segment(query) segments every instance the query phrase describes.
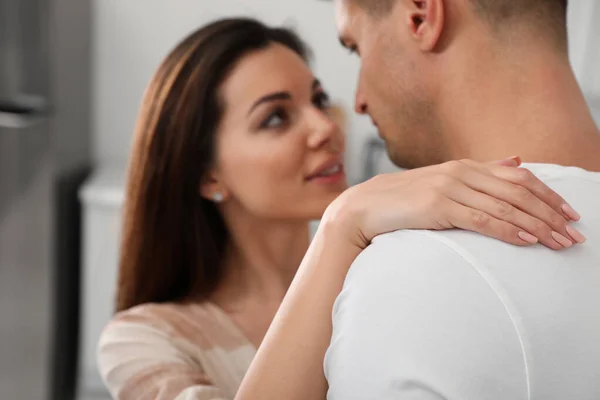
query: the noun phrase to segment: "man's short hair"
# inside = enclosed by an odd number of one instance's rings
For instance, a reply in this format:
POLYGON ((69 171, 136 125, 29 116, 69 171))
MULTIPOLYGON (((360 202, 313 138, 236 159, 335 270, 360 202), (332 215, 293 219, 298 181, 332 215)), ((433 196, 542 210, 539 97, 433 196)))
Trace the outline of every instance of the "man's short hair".
POLYGON ((474 8, 479 14, 488 18, 493 21, 501 22, 511 18, 515 18, 519 16, 524 16, 531 13, 535 13, 540 16, 545 14, 566 19, 566 15, 568 0, 469 0, 474 8))
POLYGON ((397 0, 353 0, 358 6, 365 10, 370 14, 376 16, 382 16, 388 14, 392 9, 394 5, 397 0))
POLYGON ((476 14, 483 18, 491 24, 493 28, 501 29, 506 28, 510 29, 511 23, 522 21, 533 26, 537 25, 537 27, 550 34, 553 40, 566 48, 567 38, 567 33, 566 28, 568 0, 469 0, 476 14))
MULTIPOLYGON (((523 21, 526 17, 527 23, 536 24, 541 28, 550 33, 558 44, 566 48, 567 37, 566 26, 566 19, 568 0, 469 0, 476 14, 488 21, 493 28, 502 28, 515 21, 523 21)), ((385 15, 392 10, 396 0, 352 0, 358 5, 371 14, 377 16, 385 15)))

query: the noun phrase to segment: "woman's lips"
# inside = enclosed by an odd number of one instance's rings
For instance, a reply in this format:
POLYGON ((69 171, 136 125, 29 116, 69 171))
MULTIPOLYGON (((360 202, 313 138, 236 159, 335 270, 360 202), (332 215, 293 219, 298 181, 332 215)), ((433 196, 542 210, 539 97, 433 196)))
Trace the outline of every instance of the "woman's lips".
POLYGON ((336 183, 344 179, 345 175, 344 168, 342 163, 338 163, 338 164, 326 169, 319 173, 307 179, 311 182, 322 184, 329 184, 336 183))

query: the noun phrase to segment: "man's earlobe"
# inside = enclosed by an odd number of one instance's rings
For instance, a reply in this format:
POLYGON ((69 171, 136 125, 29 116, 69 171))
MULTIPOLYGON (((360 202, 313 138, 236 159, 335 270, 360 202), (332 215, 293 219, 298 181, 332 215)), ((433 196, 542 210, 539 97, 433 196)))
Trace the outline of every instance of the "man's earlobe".
POLYGON ((411 31, 421 50, 426 51, 433 51, 437 45, 443 31, 445 19, 444 10, 444 5, 443 0, 411 0, 412 4, 410 16, 411 31))

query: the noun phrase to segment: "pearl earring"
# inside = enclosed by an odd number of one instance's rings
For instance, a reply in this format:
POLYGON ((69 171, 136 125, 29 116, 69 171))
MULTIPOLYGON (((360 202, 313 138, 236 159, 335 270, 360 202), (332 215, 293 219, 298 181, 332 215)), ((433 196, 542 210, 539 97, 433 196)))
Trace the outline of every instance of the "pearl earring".
POLYGON ((218 192, 217 192, 213 194, 212 198, 215 203, 221 203, 223 201, 224 197, 222 193, 218 192))

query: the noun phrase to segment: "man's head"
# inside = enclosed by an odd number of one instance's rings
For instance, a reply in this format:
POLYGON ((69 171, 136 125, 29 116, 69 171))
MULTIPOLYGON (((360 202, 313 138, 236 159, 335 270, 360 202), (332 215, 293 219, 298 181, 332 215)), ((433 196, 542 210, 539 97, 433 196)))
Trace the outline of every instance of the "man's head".
POLYGON ((445 113, 450 112, 441 103, 461 102, 462 88, 472 80, 474 74, 486 74, 493 80, 493 71, 481 71, 477 66, 483 58, 498 61, 493 65, 502 70, 510 65, 508 53, 518 47, 520 55, 538 51, 542 46, 567 58, 566 33, 566 12, 567 0, 335 0, 337 25, 342 44, 357 53, 361 59, 361 69, 356 96, 356 111, 370 115, 386 142, 391 159, 399 166, 409 168, 442 162, 448 159, 448 150, 452 145, 445 113))

